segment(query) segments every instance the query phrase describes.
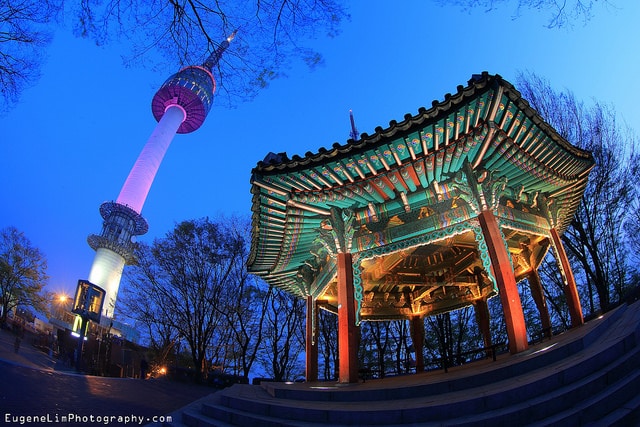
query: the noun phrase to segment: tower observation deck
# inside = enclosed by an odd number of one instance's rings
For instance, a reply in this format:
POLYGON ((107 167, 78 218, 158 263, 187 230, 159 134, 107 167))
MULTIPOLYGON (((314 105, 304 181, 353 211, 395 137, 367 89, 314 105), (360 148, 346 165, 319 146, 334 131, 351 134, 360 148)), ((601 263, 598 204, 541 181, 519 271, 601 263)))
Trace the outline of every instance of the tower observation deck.
POLYGON ((130 172, 116 200, 103 203, 100 208, 100 213, 104 221, 100 235, 90 235, 87 240, 90 247, 96 251, 88 281, 106 290, 106 298, 102 314, 106 317, 112 317, 122 273, 125 265, 135 264, 134 245, 135 236, 142 235, 148 231, 148 224, 141 214, 142 209, 153 181, 165 154, 176 133, 189 133, 198 129, 203 123, 210 111, 216 86, 212 72, 235 35, 235 31, 199 66, 188 66, 168 78, 156 93, 151 103, 152 112, 158 123, 148 140, 130 172))

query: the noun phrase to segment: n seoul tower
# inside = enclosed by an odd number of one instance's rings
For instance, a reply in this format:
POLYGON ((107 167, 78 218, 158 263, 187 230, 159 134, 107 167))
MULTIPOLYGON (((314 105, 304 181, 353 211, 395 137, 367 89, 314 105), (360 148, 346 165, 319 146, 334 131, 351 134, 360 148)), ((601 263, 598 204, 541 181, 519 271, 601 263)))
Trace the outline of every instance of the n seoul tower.
POLYGON ((164 156, 176 133, 189 133, 198 129, 203 123, 211 107, 216 86, 212 71, 236 34, 235 30, 207 59, 202 66, 188 66, 167 79, 154 96, 151 104, 152 112, 158 123, 148 140, 129 174, 115 202, 111 201, 103 203, 100 207, 100 214, 104 220, 101 235, 90 235, 87 240, 96 253, 90 272, 88 281, 104 289, 106 293, 102 316, 112 319, 120 282, 124 266, 135 263, 133 236, 145 234, 148 230, 148 225, 141 212, 152 183, 164 156))

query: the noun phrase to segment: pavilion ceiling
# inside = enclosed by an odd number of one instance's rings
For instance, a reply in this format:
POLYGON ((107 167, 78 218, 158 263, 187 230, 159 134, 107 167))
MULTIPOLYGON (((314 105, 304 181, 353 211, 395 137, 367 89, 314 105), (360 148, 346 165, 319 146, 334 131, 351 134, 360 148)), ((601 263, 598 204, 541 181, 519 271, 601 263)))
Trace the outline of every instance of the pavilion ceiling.
POLYGON ((335 287, 335 261, 331 255, 343 251, 354 253, 359 262, 358 278, 362 287, 360 314, 366 319, 398 318, 418 313, 433 314, 470 304, 475 299, 492 295, 496 292, 478 249, 479 237, 469 230, 468 223, 481 209, 492 208, 503 220, 503 230, 517 277, 523 278, 532 265, 537 266, 549 247, 545 232, 552 226, 561 232, 568 226, 579 204, 593 160, 590 154, 575 147, 562 138, 530 107, 513 86, 500 77, 485 73, 473 76, 467 87, 459 86, 456 94, 447 96, 429 109, 421 108, 416 115, 407 114, 401 122, 391 121, 387 128, 378 127, 373 135, 362 134, 360 139, 301 156, 269 153, 252 171, 253 217, 253 237, 249 268, 272 284, 301 297, 309 295, 325 300, 331 310, 335 287))

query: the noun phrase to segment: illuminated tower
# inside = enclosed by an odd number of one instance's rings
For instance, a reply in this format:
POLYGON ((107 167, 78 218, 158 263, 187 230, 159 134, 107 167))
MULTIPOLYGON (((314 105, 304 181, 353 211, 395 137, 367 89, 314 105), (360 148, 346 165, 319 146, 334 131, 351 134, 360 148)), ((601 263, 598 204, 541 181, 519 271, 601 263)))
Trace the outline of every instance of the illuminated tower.
POLYGON ((88 236, 88 243, 96 252, 88 281, 107 291, 102 316, 112 317, 124 266, 135 262, 134 249, 135 236, 145 234, 148 230, 148 224, 141 214, 142 208, 161 162, 175 134, 193 132, 202 125, 211 107, 215 86, 212 70, 235 35, 234 31, 207 59, 202 66, 188 66, 170 77, 155 94, 151 104, 152 112, 158 124, 149 138, 127 178, 116 201, 104 202, 100 208, 100 214, 104 220, 101 234, 88 236))

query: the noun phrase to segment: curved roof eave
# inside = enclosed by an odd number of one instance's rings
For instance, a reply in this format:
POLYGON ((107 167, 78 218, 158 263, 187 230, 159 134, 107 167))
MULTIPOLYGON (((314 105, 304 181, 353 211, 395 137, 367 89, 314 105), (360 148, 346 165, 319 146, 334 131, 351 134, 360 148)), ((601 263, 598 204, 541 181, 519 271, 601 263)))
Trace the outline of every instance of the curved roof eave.
POLYGON ((531 121, 550 138, 565 150, 577 157, 585 159, 592 159, 591 153, 574 146, 561 136, 531 107, 528 101, 524 99, 514 86, 497 74, 492 75, 484 71, 481 75, 475 75, 469 80, 467 88, 459 85, 455 94, 446 94, 443 101, 434 100, 430 109, 419 107, 417 115, 405 114, 403 121, 390 120, 388 128, 376 127, 374 134, 370 135, 363 133, 358 141, 350 139, 344 144, 335 142, 330 149, 322 147, 315 153, 308 151, 304 156, 294 155, 290 158, 284 152, 277 155, 270 154, 253 169, 252 174, 259 174, 264 175, 298 170, 333 159, 350 155, 354 152, 374 148, 378 145, 392 140, 402 134, 410 133, 412 130, 421 128, 449 113, 458 106, 462 105, 488 90, 495 89, 501 86, 505 95, 520 108, 531 121))
MULTIPOLYGON (((320 193, 312 188, 308 191, 303 189, 307 181, 291 181, 287 175, 299 173, 304 179, 306 170, 361 154, 405 137, 427 126, 435 125, 438 121, 445 120, 457 111, 464 111, 463 107, 479 98, 488 99, 498 93, 496 105, 503 101, 516 107, 524 127, 524 120, 529 120, 528 128, 535 127, 535 134, 526 143, 537 143, 544 155, 539 161, 544 161, 546 155, 566 166, 559 169, 553 167, 553 174, 561 179, 575 180, 575 184, 562 190, 570 194, 568 204, 564 204, 565 209, 574 211, 586 184, 586 178, 594 163, 590 153, 572 145, 558 134, 530 105, 513 86, 498 75, 490 75, 486 72, 472 77, 467 87, 458 86, 458 91, 453 95, 447 94, 442 102, 434 101, 431 109, 420 108, 417 115, 406 114, 402 122, 391 121, 386 129, 377 126, 373 135, 362 134, 358 142, 351 139, 344 144, 334 143, 332 149, 320 148, 317 153, 307 152, 304 157, 294 155, 291 159, 284 153, 276 154, 270 153, 252 170, 251 185, 254 236, 247 264, 254 273, 268 277, 275 271, 287 270, 291 260, 293 247, 308 252, 308 245, 298 246, 285 236, 291 232, 286 226, 291 220, 291 209, 301 205, 298 201, 291 199, 293 189, 297 188, 302 193, 319 194, 328 189, 322 188, 320 193), (562 172, 567 170, 572 173, 566 176, 562 172), (538 134, 542 135, 540 139, 542 143, 538 143, 538 134)), ((518 139, 499 127, 492 117, 486 122, 482 117, 479 122, 486 129, 493 127, 499 130, 507 140, 518 139)), ((562 231, 568 226, 570 219, 565 217, 556 226, 562 231)), ((343 179, 345 184, 339 183, 337 187, 348 187, 350 183, 343 179)), ((323 208, 322 202, 314 203, 316 209, 323 208)), ((368 195, 364 193, 364 197, 375 196, 375 190, 368 195)), ((503 162, 509 160, 493 156, 503 162)), ((448 148, 443 145, 437 152, 448 148)), ((296 281, 290 276, 286 281, 296 281)), ((479 154, 478 158, 483 159, 483 154, 479 154)), ((392 198, 391 202, 400 203, 392 198)))

